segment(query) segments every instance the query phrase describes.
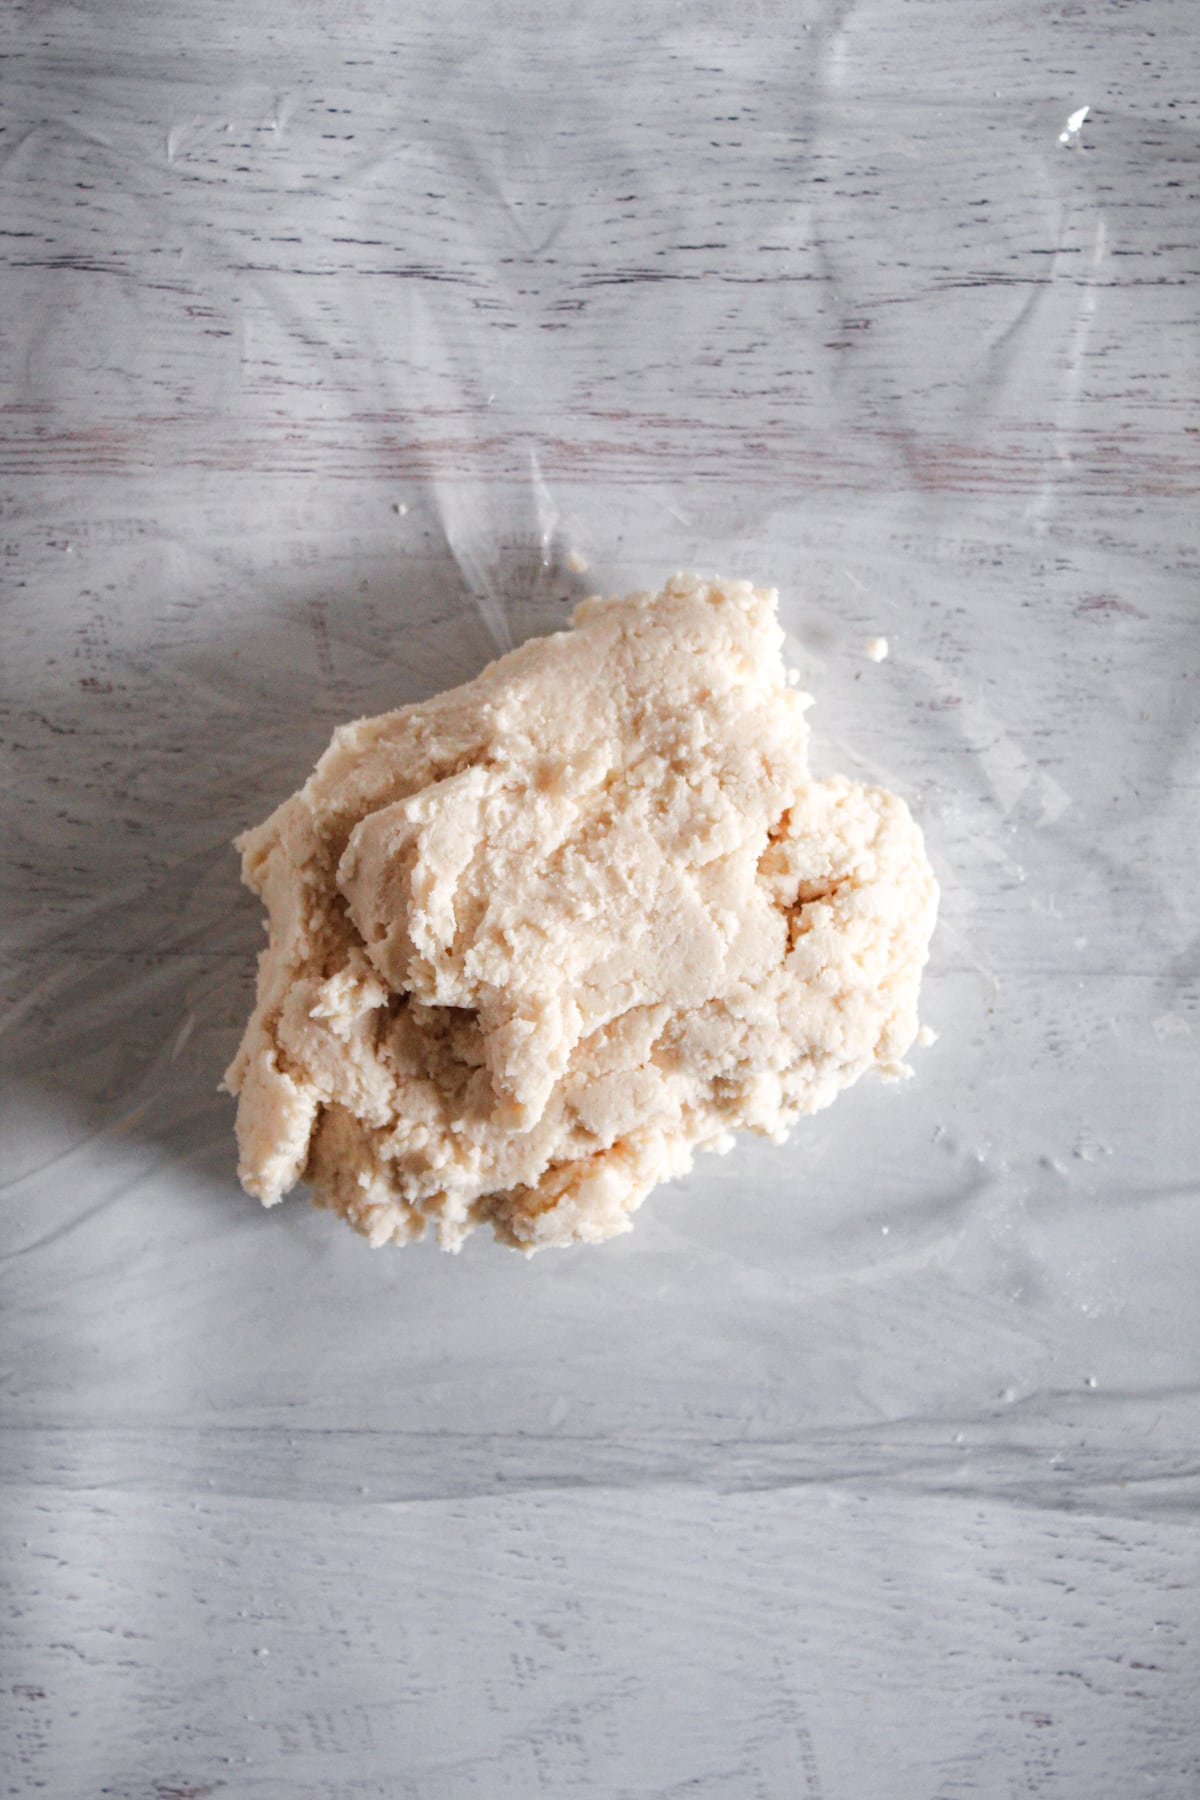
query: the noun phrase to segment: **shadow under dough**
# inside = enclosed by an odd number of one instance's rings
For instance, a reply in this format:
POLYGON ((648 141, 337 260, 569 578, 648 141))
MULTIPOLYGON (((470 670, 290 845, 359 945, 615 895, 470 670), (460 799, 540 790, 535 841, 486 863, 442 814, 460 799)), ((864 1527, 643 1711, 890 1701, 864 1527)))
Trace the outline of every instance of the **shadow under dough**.
MULTIPOLYGON (((4 1042, 8 1105, 47 1110, 77 1145, 99 1137, 137 1137, 226 1196, 237 1196, 233 1102, 217 1090, 252 1005, 256 955, 263 942, 261 908, 241 885, 232 837, 261 819, 303 783, 337 724, 411 703, 473 677, 499 653, 494 635, 449 551, 406 559, 364 561, 349 579, 281 590, 260 580, 249 600, 244 582, 226 594, 195 593, 180 603, 185 629, 116 665, 109 693, 77 680, 36 696, 36 813, 15 860, 23 901, 5 986, 17 1025, 4 1042)), ((531 549, 508 558, 500 599, 513 642, 565 625, 578 594, 531 549)), ((6 1186, 24 1180, 19 1161, 6 1186)))

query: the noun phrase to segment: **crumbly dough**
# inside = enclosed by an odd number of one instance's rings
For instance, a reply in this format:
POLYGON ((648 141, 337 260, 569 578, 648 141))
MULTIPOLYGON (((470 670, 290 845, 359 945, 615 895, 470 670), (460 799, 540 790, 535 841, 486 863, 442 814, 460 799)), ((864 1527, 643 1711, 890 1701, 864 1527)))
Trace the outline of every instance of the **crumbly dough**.
POLYGON ((686 1172, 696 1149, 728 1150, 739 1128, 782 1137, 870 1068, 895 1076, 917 1032, 917 994, 938 897, 919 831, 902 801, 882 789, 809 776, 804 696, 786 682, 774 591, 679 575, 660 593, 584 601, 567 630, 525 644, 464 685, 419 704, 340 728, 303 789, 239 841, 245 880, 269 909, 269 943, 260 960, 256 1007, 225 1083, 237 1095, 241 1182, 269 1206, 299 1180, 376 1244, 419 1237, 430 1223, 452 1251, 481 1222, 524 1252, 619 1234, 653 1185, 686 1172))

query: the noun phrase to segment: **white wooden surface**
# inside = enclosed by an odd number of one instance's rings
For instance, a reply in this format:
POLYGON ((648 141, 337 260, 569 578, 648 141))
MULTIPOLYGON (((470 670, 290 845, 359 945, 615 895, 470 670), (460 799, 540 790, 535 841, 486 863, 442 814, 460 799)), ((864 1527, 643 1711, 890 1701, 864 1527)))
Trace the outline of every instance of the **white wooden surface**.
POLYGON ((1197 248, 1200 149, 1195 14, 1187 0, 1056 8, 1019 0, 562 6, 107 1, 17 6, 0 18, 0 562, 4 746, 3 1534, 0 1792, 145 1800, 203 1796, 661 1800, 1109 1800, 1197 1795, 1197 926, 1197 248), (436 690, 563 615, 572 596, 645 584, 682 565, 775 581, 815 710, 819 762, 891 779, 918 805, 946 891, 926 1014, 942 1034, 904 1090, 858 1089, 781 1151, 755 1144, 650 1201, 632 1238, 526 1264, 492 1247, 376 1254, 298 1202, 266 1216, 235 1190, 230 1105, 213 1091, 248 1003, 259 926, 226 841, 299 783, 336 721, 436 690))

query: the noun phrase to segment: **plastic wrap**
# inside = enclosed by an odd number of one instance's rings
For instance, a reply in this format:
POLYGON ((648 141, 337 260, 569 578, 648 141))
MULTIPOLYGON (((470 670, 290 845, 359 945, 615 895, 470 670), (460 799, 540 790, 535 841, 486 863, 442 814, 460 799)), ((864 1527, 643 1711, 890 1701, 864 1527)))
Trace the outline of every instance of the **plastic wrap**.
POLYGON ((1172 1795, 1194 1792, 1195 1568, 1197 1065, 1196 183, 1195 38, 1186 6, 668 5, 240 8, 119 4, 23 9, 10 24, 0 156, 5 834, 4 1426, 14 1793, 567 1796, 1172 1795), (813 693, 814 765, 892 784, 922 821, 944 894, 922 1011, 939 1035, 904 1085, 862 1084, 778 1149, 753 1141, 650 1198, 627 1239, 526 1262, 487 1243, 376 1253, 298 1199, 267 1214, 236 1189, 232 1104, 216 1090, 249 1006, 261 924, 228 841, 300 784, 334 725, 467 679, 499 650, 564 622, 575 598, 655 584, 679 567, 777 584, 792 658, 813 693))

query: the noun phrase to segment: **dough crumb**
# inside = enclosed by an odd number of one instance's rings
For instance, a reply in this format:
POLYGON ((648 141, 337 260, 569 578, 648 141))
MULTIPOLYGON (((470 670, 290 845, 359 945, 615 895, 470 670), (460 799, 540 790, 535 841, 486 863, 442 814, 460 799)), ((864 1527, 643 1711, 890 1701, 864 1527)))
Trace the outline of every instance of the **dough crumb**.
POLYGON ((225 1084, 238 1098, 239 1173, 246 1190, 271 1206, 299 1181, 376 1245, 408 1242, 430 1229, 452 1251, 480 1224, 523 1253, 617 1235, 655 1184, 685 1174, 699 1149, 725 1153, 742 1129, 782 1142, 791 1126, 871 1069, 895 1079, 917 1034, 917 999, 938 897, 919 831, 903 802, 885 790, 808 771, 807 697, 787 685, 774 590, 680 574, 655 593, 583 601, 569 629, 523 644, 468 683, 419 704, 341 727, 304 787, 238 842, 245 880, 269 912, 255 1008, 225 1084))
POLYGON ((576 574, 581 574, 587 572, 589 565, 588 561, 584 555, 576 549, 570 549, 566 557, 566 565, 569 571, 576 574))
POLYGON ((921 1048, 929 1048, 936 1044, 940 1035, 935 1029, 927 1025, 922 1025, 918 1031, 916 1041, 921 1048))
POLYGON ((865 655, 875 663, 880 663, 888 657, 889 647, 887 637, 877 636, 867 639, 864 645, 865 655))

